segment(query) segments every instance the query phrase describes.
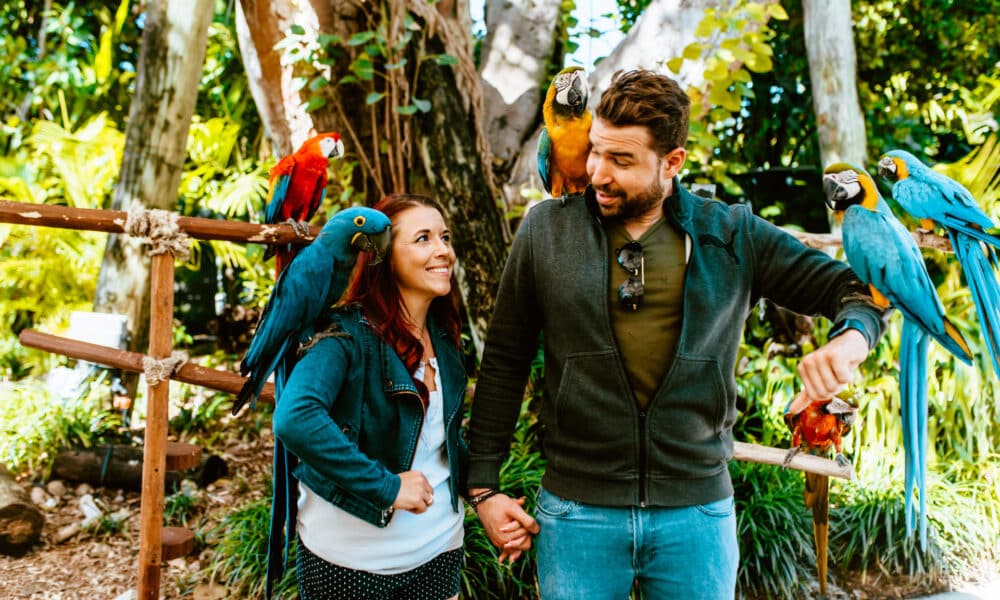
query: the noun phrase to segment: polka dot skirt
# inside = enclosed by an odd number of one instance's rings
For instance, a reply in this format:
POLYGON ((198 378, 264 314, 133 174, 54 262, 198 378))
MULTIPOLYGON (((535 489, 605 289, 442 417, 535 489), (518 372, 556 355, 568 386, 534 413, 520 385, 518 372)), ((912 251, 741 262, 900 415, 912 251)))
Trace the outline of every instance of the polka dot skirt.
POLYGON ((463 557, 462 548, 442 553, 427 563, 409 571, 392 575, 383 575, 342 567, 328 562, 312 553, 300 540, 298 544, 296 577, 299 589, 299 597, 303 600, 445 600, 458 594, 460 589, 460 574, 463 557))

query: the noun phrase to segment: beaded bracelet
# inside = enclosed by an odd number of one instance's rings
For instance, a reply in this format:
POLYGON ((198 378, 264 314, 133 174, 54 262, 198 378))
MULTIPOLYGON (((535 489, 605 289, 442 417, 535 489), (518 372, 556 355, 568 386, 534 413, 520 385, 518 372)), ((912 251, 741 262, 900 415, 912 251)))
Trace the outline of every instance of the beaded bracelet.
POLYGON ((475 509, 484 501, 496 495, 502 493, 497 489, 489 489, 467 499, 468 504, 475 509))

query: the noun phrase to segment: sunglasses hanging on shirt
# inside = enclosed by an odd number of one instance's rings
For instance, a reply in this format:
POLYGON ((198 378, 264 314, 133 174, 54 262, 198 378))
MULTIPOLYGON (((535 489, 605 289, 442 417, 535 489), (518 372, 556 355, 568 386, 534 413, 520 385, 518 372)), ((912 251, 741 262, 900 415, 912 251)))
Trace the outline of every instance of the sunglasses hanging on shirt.
POLYGON ((618 264, 628 272, 629 276, 618 288, 618 296, 621 306, 627 310, 636 311, 642 304, 644 292, 644 259, 642 246, 637 241, 631 241, 616 250, 618 264))

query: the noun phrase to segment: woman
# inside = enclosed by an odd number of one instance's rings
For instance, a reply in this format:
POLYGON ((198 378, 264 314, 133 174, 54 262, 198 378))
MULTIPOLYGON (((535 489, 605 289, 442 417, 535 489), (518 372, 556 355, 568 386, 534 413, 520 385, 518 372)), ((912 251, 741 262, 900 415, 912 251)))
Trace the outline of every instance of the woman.
POLYGON ((462 559, 464 470, 467 450, 459 432, 466 379, 460 344, 460 322, 452 273, 456 258, 442 213, 433 200, 422 195, 389 195, 375 206, 392 220, 392 242, 384 261, 363 252, 339 307, 331 311, 332 324, 302 356, 290 376, 274 412, 274 433, 301 462, 295 473, 299 480, 297 579, 301 598, 398 598, 436 600, 458 597, 462 559))

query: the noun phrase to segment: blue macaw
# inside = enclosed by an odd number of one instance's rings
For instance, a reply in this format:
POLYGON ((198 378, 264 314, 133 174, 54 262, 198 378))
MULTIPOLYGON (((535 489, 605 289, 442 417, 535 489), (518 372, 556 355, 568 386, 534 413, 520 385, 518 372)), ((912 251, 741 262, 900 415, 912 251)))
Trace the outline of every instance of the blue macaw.
POLYGON ((923 228, 932 230, 935 222, 946 229, 968 285, 974 302, 995 374, 1000 378, 1000 289, 995 270, 998 264, 997 248, 1000 248, 1000 239, 985 230, 995 227, 994 223, 979 207, 969 191, 953 179, 932 170, 910 153, 900 150, 893 150, 883 155, 878 164, 878 173, 892 184, 892 195, 904 210, 920 220, 923 228))
POLYGON ((546 191, 555 197, 571 194, 582 194, 589 183, 586 165, 591 146, 589 135, 593 115, 587 106, 589 95, 585 71, 579 65, 562 69, 552 80, 543 103, 543 127, 539 139, 536 156, 538 172, 546 191))
MULTIPOLYGON (((281 390, 293 366, 298 345, 313 334, 315 322, 345 291, 358 251, 374 251, 379 261, 389 243, 390 222, 388 217, 379 211, 365 207, 352 207, 339 212, 325 224, 316 239, 299 253, 280 273, 260 319, 251 345, 241 361, 241 374, 250 376, 236 397, 231 411, 234 415, 250 400, 252 408, 268 376, 275 374, 275 399, 280 402, 281 390)), ((270 597, 274 582, 281 576, 287 564, 291 536, 285 536, 286 527, 295 522, 295 496, 297 483, 292 473, 298 460, 276 439, 274 443, 273 488, 265 594, 270 597)))
POLYGON ((880 195, 871 176, 862 168, 845 163, 830 165, 824 172, 823 183, 827 204, 842 223, 843 245, 848 262, 861 280, 869 285, 875 302, 883 307, 894 306, 904 317, 901 341, 899 378, 905 460, 905 495, 907 531, 911 535, 916 524, 916 511, 913 497, 914 487, 920 495, 920 545, 926 550, 926 477, 928 408, 926 378, 928 344, 931 337, 962 361, 971 365, 972 353, 959 330, 947 318, 918 247, 910 234, 896 218, 880 195))

